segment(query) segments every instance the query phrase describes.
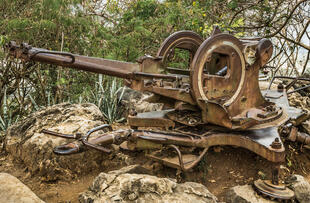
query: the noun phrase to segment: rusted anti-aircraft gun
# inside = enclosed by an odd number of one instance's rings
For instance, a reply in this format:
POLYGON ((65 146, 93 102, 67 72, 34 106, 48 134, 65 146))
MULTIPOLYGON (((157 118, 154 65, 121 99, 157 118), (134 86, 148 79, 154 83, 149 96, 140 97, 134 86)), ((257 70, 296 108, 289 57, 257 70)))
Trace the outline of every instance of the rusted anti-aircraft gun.
POLYGON ((196 166, 206 153, 209 147, 217 145, 231 145, 246 148, 274 163, 271 181, 258 180, 254 182, 255 188, 261 193, 270 197, 285 200, 294 199, 294 192, 279 183, 279 164, 285 161, 285 149, 278 133, 278 126, 296 126, 305 116, 305 112, 289 106, 287 99, 286 92, 270 90, 261 92, 258 79, 259 71, 268 61, 272 55, 273 49, 271 41, 259 38, 246 38, 238 39, 229 34, 222 33, 216 28, 208 39, 204 40, 196 33, 189 31, 182 31, 174 33, 163 42, 155 57, 145 56, 139 59, 137 63, 132 63, 82 56, 69 53, 51 51, 32 47, 26 44, 17 45, 14 41, 7 45, 11 56, 27 61, 34 61, 67 67, 123 78, 126 85, 131 88, 140 91, 147 91, 159 96, 167 108, 162 111, 139 113, 132 112, 128 117, 128 122, 132 129, 111 131, 95 138, 89 136, 94 132, 111 126, 103 125, 89 131, 85 136, 77 135, 69 135, 43 130, 44 133, 62 137, 75 139, 78 141, 54 148, 54 152, 58 154, 69 154, 81 152, 87 146, 108 153, 112 152, 107 146, 113 143, 130 150, 146 150, 151 151, 147 156, 166 165, 183 171, 187 171, 196 166), (190 64, 187 69, 173 68, 169 67, 169 62, 177 49, 188 51, 190 64), (163 130, 143 130, 139 127, 157 127, 163 130))

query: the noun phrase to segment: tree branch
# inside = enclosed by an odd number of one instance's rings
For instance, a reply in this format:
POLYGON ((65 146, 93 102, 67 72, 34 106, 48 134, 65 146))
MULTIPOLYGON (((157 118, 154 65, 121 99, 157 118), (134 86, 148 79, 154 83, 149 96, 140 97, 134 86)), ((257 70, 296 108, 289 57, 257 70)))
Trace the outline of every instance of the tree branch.
POLYGON ((289 15, 286 19, 284 23, 273 33, 265 36, 265 38, 269 38, 274 36, 279 33, 281 34, 280 32, 286 25, 291 18, 295 11, 299 6, 301 4, 309 0, 302 0, 298 2, 291 11, 289 15))

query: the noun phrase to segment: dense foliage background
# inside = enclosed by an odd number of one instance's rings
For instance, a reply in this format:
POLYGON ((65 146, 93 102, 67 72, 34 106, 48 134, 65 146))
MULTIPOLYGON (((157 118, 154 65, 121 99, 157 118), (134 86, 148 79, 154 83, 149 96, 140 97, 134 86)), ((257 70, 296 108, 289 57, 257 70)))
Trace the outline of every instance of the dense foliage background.
MULTIPOLYGON (((14 0, 0 0, 0 46, 2 47, 9 41, 26 42, 34 46, 53 50, 66 51, 86 55, 128 61, 135 61, 138 57, 148 54, 154 55, 163 40, 175 31, 184 30, 192 30, 207 38, 211 32, 214 25, 218 25, 223 31, 229 32, 239 37, 245 36, 264 36, 272 39, 276 47, 275 56, 269 65, 273 67, 271 74, 294 75, 300 76, 307 71, 310 50, 309 35, 310 27, 309 0, 202 0, 198 1, 188 0, 66 0, 14 0)), ((116 109, 119 102, 115 96, 121 84, 120 80, 89 73, 42 64, 22 64, 17 61, 6 57, 4 49, 0 48, 0 131, 5 129, 20 118, 42 107, 62 102, 92 102, 99 105, 110 123, 120 118, 116 109)))

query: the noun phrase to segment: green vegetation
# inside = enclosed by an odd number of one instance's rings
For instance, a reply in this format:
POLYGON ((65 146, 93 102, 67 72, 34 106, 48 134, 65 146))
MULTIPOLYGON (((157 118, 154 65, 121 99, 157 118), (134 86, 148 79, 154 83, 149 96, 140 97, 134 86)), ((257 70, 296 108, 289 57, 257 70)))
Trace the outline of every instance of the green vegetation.
MULTIPOLYGON (((200 1, 184 0, 130 0, 126 1, 116 0, 87 0, 39 0, 35 1, 27 0, 20 1, 0 0, 0 47, 12 39, 18 42, 26 42, 34 46, 53 50, 64 51, 85 55, 134 62, 137 58, 146 54, 155 55, 161 42, 173 32, 181 30, 193 30, 205 38, 210 35, 213 26, 217 25, 222 29, 238 36, 249 35, 276 35, 275 31, 285 22, 294 6, 290 1, 277 1, 217 0, 200 1)), ((106 120, 110 123, 120 120, 122 112, 118 110, 119 104, 116 94, 120 89, 121 81, 108 77, 99 76, 95 74, 57 67, 53 65, 37 64, 30 63, 22 64, 18 61, 6 58, 4 50, 0 48, 0 131, 5 130, 8 126, 24 116, 43 107, 62 102, 91 102, 97 104, 105 115, 106 120)), ((177 62, 171 66, 183 67, 188 61, 183 60, 187 53, 177 52, 177 62)), ((303 14, 298 10, 299 15, 303 14)))

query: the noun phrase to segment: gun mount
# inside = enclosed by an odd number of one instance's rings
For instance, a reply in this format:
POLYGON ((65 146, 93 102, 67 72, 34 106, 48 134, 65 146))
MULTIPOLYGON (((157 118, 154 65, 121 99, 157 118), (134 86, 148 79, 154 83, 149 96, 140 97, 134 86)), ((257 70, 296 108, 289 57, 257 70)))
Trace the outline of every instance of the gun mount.
POLYGON ((260 92, 258 77, 259 71, 268 61, 272 55, 273 49, 271 41, 267 39, 255 38, 247 38, 239 39, 229 34, 221 33, 216 27, 212 35, 204 41, 197 33, 189 31, 180 31, 169 36, 162 44, 155 57, 147 56, 138 59, 137 63, 132 63, 89 57, 62 52, 58 52, 32 47, 25 43, 18 45, 14 42, 8 43, 9 55, 27 61, 36 61, 123 78, 126 85, 134 90, 151 92, 161 97, 163 102, 171 108, 161 111, 136 114, 135 112, 128 116, 128 122, 132 129, 109 132, 95 138, 89 138, 93 132, 104 129, 107 125, 100 126, 88 132, 85 136, 67 135, 44 130, 43 133, 69 138, 73 138, 78 141, 53 149, 56 154, 69 154, 81 152, 86 146, 108 153, 112 151, 106 147, 112 143, 120 145, 123 149, 134 150, 141 150, 148 149, 152 151, 147 156, 166 165, 180 170, 187 171, 194 167, 206 153, 209 147, 217 145, 233 145, 248 149, 276 164, 273 174, 272 182, 259 181, 254 184, 259 191, 274 198, 285 199, 291 199, 295 195, 288 189, 279 185, 278 176, 278 164, 285 161, 285 149, 278 133, 278 127, 285 124, 300 122, 305 116, 305 112, 289 106, 287 101, 286 92, 270 91, 260 92), (174 56, 176 49, 188 51, 188 67, 185 69, 169 67, 169 62, 174 56), (139 127, 157 127, 165 129, 165 131, 158 131, 140 130, 139 127), (185 148, 196 148, 201 150, 198 154, 188 153, 188 150, 181 150, 178 146, 185 148), (167 149, 174 151, 177 156, 171 157, 162 151, 167 149))

